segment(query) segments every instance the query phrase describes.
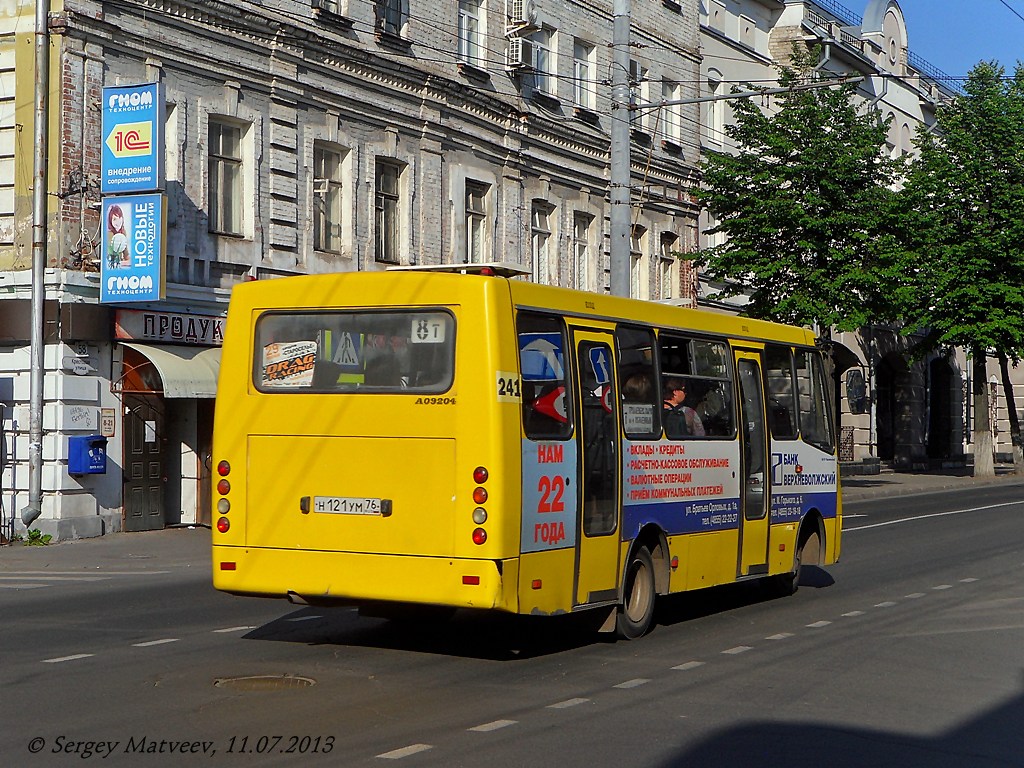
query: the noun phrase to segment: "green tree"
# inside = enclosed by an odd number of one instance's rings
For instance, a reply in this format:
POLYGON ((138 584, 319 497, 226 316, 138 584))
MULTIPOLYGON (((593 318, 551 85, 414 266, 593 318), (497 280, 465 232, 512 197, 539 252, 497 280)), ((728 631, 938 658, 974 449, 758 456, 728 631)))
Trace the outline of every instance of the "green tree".
MULTIPOLYGON (((765 109, 763 99, 737 98, 732 104, 735 120, 725 131, 739 148, 738 154, 712 153, 703 162, 703 187, 693 191, 718 222, 709 232, 725 234, 724 244, 699 252, 696 259, 710 280, 726 284, 719 297, 745 295, 750 299, 743 312, 755 317, 803 325, 816 323, 826 334, 832 325, 846 331, 888 316, 885 288, 892 279, 886 266, 883 231, 887 224, 896 165, 883 150, 887 131, 877 112, 859 106, 853 96, 857 83, 789 91, 778 97, 777 109, 765 109)), ((814 68, 819 53, 795 46, 791 65, 780 69, 780 86, 801 88, 835 77, 814 68)))
POLYGON ((897 271, 901 278, 894 296, 908 327, 924 331, 927 346, 964 346, 971 354, 973 372, 974 452, 976 475, 994 475, 987 386, 986 357, 998 357, 1009 412, 1015 465, 1022 473, 1021 439, 1012 387, 1009 382, 1009 365, 1019 362, 1024 344, 1024 66, 1018 64, 1012 78, 995 62, 980 62, 970 73, 962 94, 936 111, 938 131, 920 132, 916 141, 919 153, 909 166, 905 184, 895 201, 910 221, 901 231, 903 250, 897 271))

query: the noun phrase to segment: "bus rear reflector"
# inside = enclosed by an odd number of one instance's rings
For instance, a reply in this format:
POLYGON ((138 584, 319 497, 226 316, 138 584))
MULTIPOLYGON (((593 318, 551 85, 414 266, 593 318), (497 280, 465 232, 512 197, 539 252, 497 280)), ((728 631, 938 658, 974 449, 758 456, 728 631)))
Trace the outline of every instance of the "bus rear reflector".
POLYGON ((236 562, 225 561, 220 563, 220 569, 224 571, 236 571, 236 562))
POLYGON ((478 576, 462 575, 462 583, 465 585, 480 585, 480 577, 478 576))
POLYGON ((531 583, 531 589, 538 590, 542 588, 542 580, 538 579, 534 579, 531 583))

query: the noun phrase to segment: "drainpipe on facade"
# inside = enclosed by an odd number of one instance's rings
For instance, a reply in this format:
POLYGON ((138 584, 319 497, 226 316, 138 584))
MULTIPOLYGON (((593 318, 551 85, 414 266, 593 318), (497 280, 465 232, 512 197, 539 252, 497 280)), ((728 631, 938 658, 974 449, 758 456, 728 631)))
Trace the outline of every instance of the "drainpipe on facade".
POLYGON ((47 211, 49 92, 49 36, 48 32, 49 0, 37 0, 35 20, 35 84, 34 89, 35 103, 33 191, 31 322, 30 357, 30 428, 28 452, 29 464, 29 504, 21 510, 22 521, 27 528, 40 516, 42 499, 42 425, 44 382, 44 327, 45 273, 47 258, 47 211))
POLYGON ((628 78, 630 63, 630 0, 614 0, 613 12, 612 112, 610 124, 610 270, 609 285, 611 296, 628 296, 630 292, 630 216, 631 190, 630 130, 633 106, 628 78))

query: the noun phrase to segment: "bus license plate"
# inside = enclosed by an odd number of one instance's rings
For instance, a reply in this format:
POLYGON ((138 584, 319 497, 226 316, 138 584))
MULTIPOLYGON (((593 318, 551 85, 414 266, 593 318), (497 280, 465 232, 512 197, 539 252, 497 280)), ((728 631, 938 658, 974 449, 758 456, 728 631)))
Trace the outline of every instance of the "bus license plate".
POLYGON ((313 501, 313 511, 317 513, 338 514, 373 515, 380 515, 382 511, 382 500, 378 498, 350 497, 336 497, 314 496, 313 501))

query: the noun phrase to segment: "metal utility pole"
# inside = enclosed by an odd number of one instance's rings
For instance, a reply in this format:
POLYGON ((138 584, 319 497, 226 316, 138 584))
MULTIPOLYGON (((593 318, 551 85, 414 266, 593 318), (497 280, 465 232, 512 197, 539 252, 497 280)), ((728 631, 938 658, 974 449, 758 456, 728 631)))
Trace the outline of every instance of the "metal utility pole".
POLYGON ((40 516, 42 509, 42 431, 44 380, 44 316, 47 231, 48 136, 49 120, 49 44, 48 21, 50 4, 48 0, 37 0, 35 20, 35 83, 33 203, 30 368, 30 428, 28 452, 29 462, 29 504, 21 510, 21 518, 27 528, 40 516))
POLYGON ((630 135, 631 102, 629 81, 630 57, 630 0, 614 0, 613 11, 613 21, 612 112, 610 130, 610 294, 618 296, 630 296, 630 186, 631 180, 630 135))

